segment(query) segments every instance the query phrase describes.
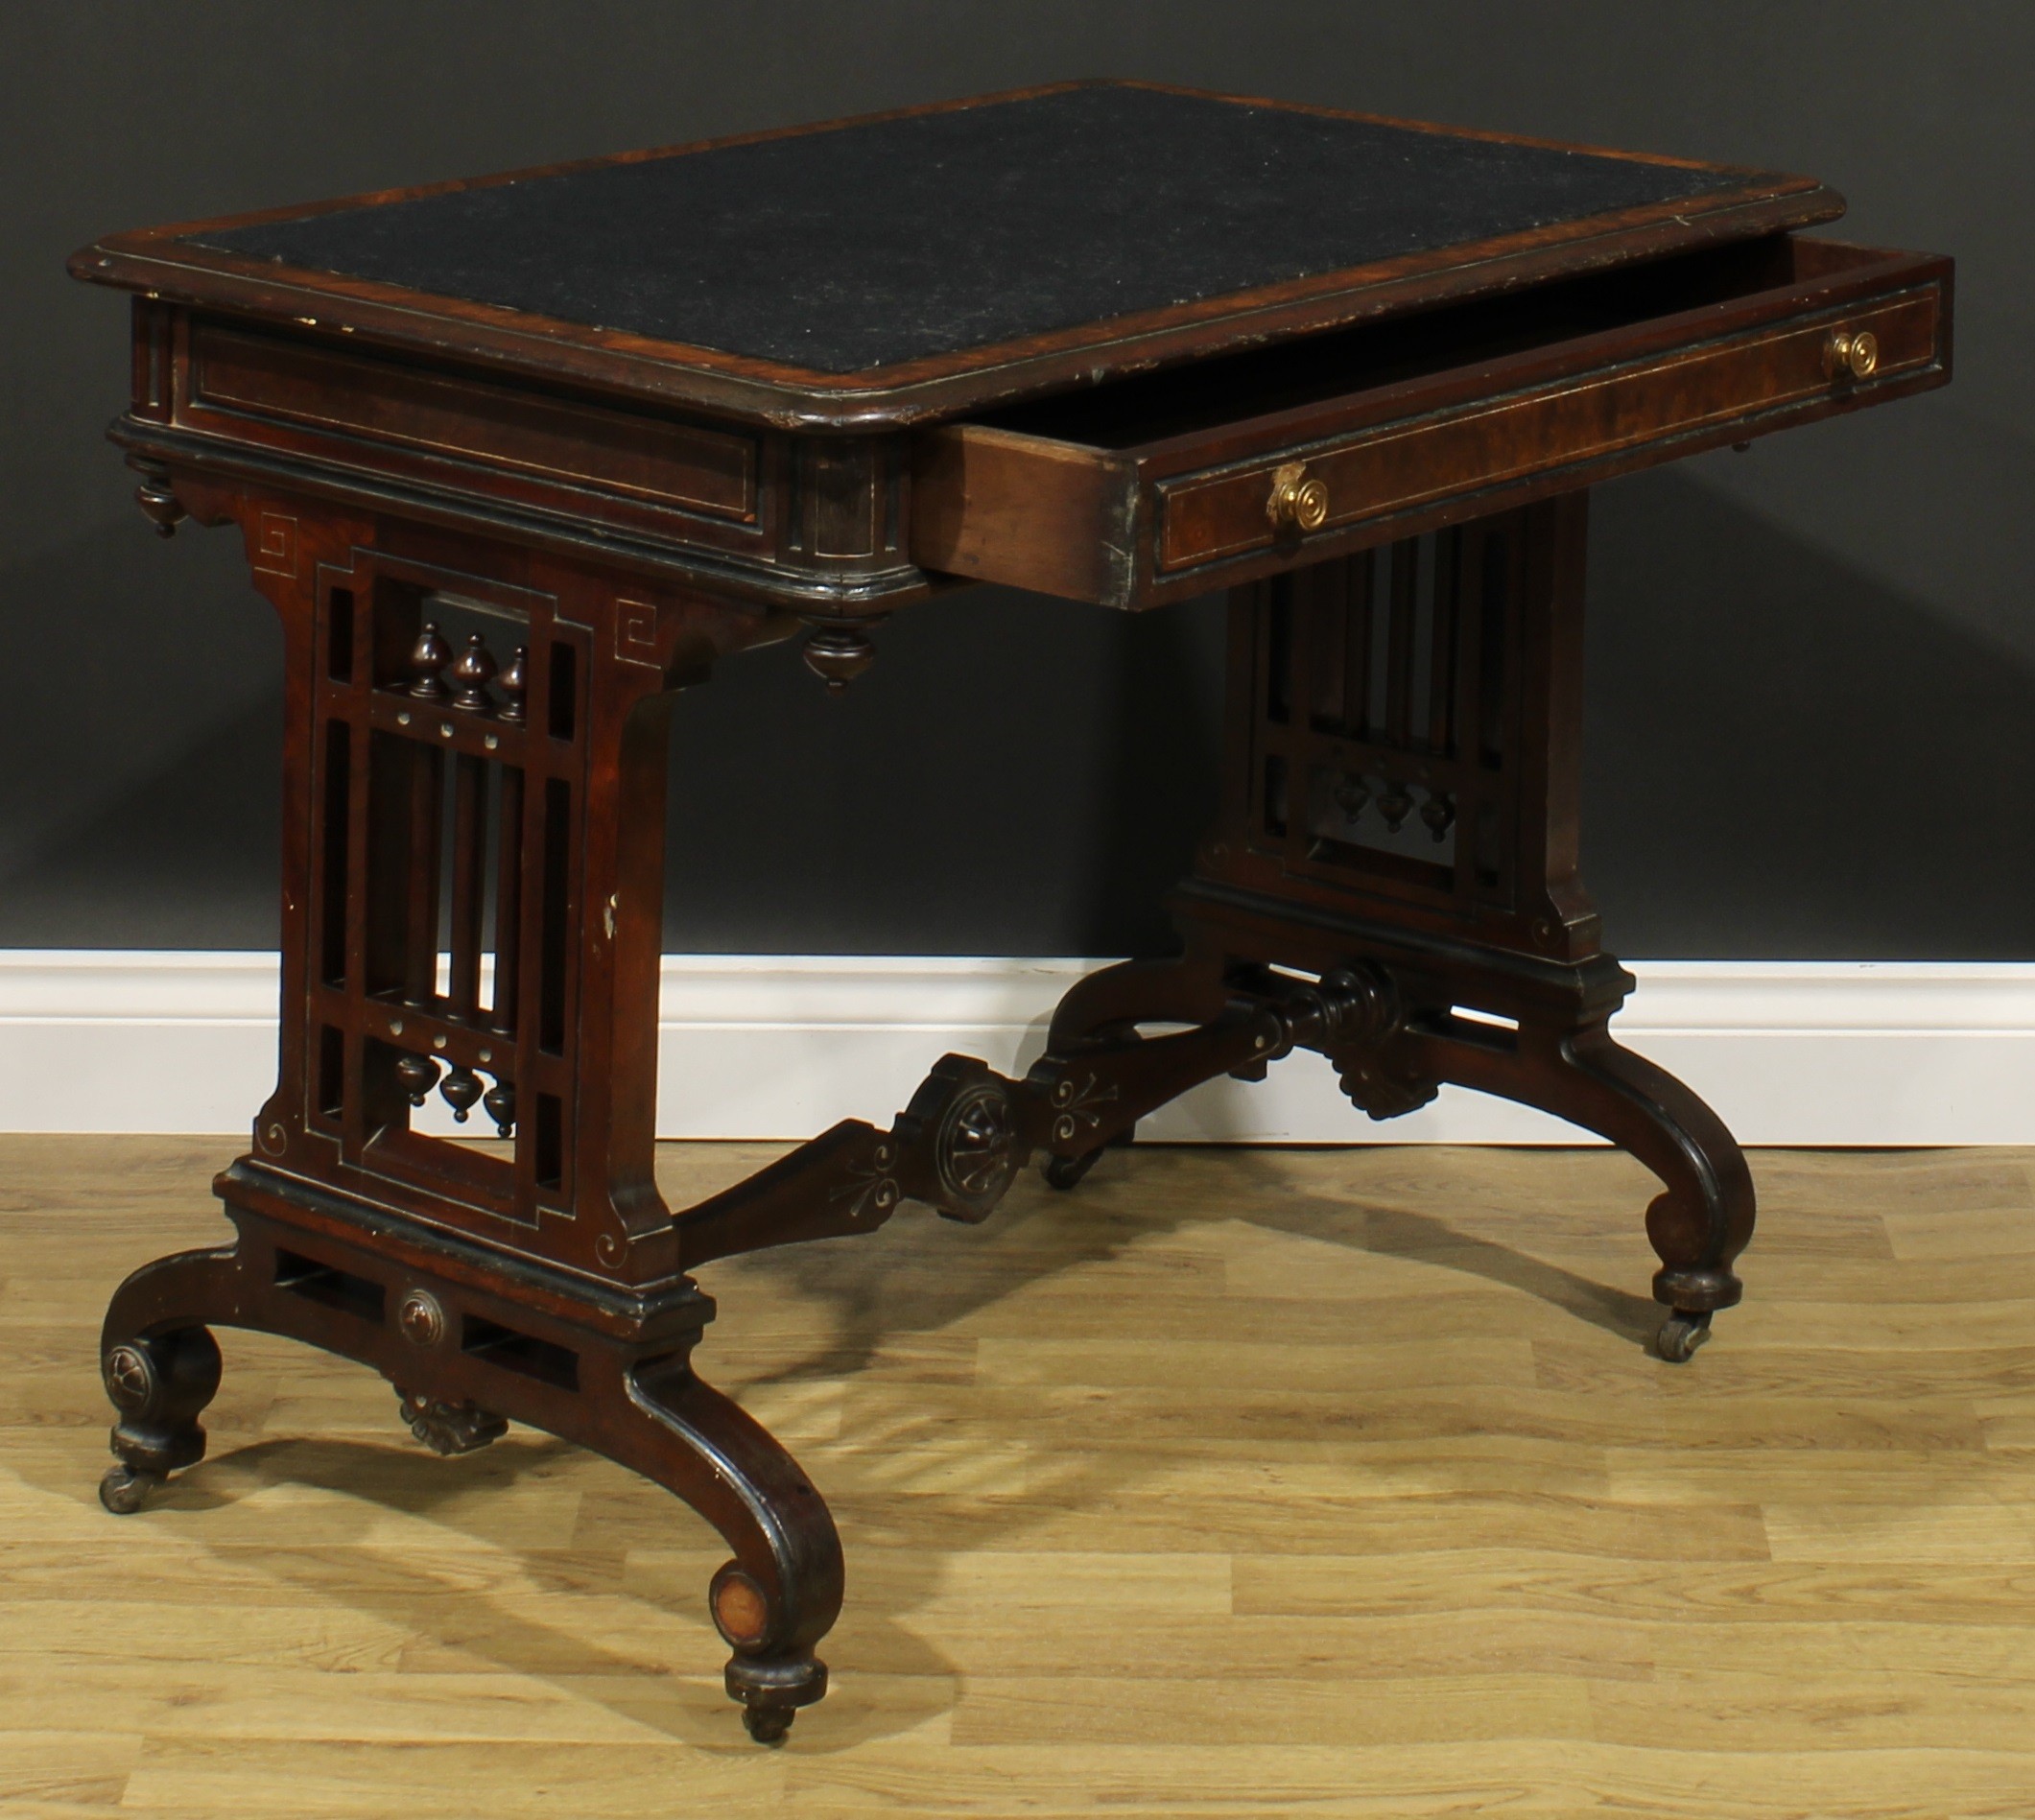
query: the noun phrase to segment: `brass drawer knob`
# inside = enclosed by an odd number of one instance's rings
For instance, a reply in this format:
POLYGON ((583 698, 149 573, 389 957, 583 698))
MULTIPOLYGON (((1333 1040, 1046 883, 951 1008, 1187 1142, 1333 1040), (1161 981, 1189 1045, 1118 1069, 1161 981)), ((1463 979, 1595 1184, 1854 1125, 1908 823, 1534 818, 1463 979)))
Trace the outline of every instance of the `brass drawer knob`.
POLYGON ((1834 379, 1844 376, 1859 379, 1868 378, 1878 367, 1879 346, 1876 335, 1868 330, 1854 332, 1838 329, 1832 333, 1825 344, 1824 363, 1826 373, 1834 379))
POLYGON ((1304 463, 1294 462, 1281 465, 1274 472, 1266 509, 1268 517, 1274 526, 1282 529, 1291 527, 1307 532, 1317 530, 1325 523, 1328 513, 1328 494, 1325 485, 1317 478, 1304 478, 1304 463))

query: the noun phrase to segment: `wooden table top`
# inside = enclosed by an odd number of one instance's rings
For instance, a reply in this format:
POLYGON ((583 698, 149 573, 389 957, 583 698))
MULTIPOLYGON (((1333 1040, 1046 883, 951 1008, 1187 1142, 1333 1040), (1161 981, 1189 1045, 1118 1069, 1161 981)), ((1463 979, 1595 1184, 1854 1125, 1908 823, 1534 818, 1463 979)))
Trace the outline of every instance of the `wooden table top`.
POLYGON ((638 389, 624 366, 662 367, 656 390, 712 407, 784 419, 929 417, 1068 383, 1727 237, 1795 227, 1840 214, 1842 200, 1814 180, 1139 84, 1082 83, 114 237, 78 255, 75 272, 189 301, 638 389))

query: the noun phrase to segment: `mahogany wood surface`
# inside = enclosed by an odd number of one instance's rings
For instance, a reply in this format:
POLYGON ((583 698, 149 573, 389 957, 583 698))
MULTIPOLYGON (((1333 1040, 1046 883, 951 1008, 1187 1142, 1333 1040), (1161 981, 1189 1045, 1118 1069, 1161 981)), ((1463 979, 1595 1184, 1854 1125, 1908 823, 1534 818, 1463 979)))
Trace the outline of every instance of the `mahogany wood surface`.
MULTIPOLYGON (((112 1298, 101 1358, 119 1423, 103 1500, 122 1513, 201 1454, 223 1324, 296 1336, 383 1371, 419 1440, 464 1453, 522 1421, 607 1454, 698 1508, 732 1550, 708 1591, 750 1734, 773 1742, 828 1686, 817 1649, 843 1596, 840 1547, 821 1496, 772 1437, 693 1373, 691 1351, 713 1309, 689 1273, 715 1259, 879 1228, 909 1199, 966 1224, 986 1219, 1029 1162, 1070 1190, 1149 1112, 1218 1075, 1252 1077, 1300 1047, 1328 1056, 1355 1108, 1389 1120, 1455 1082, 1552 1111, 1628 1148, 1661 1183, 1646 1214, 1661 1357, 1682 1362, 1743 1291, 1735 1267, 1755 1220, 1745 1159, 1709 1108, 1607 1031, 1632 981, 1606 952, 1577 865, 1586 487, 1616 473, 1943 385, 1951 372, 1950 262, 1792 236, 1838 205, 1815 183, 1625 158, 1679 199, 1453 240, 1460 198, 1443 196, 1414 251, 855 374, 803 372, 583 325, 505 320, 498 305, 254 264, 216 247, 230 232, 480 195, 514 213, 510 180, 217 224, 124 237, 78 257, 79 275, 134 287, 131 409, 113 426, 156 527, 235 524, 286 649, 281 1029, 277 1080, 245 1154, 217 1179, 237 1241, 145 1266, 112 1298), (839 691, 875 657, 869 627, 897 605, 978 579, 1130 608, 1231 588, 1223 810, 1173 903, 1183 954, 1104 969, 1070 993, 1022 1080, 950 1054, 886 1126, 853 1118, 690 1207, 659 1193, 652 1151, 669 714, 724 660, 804 629, 808 666, 839 691), (448 1143, 412 1123, 433 1093, 500 1145, 448 1143)), ((1330 140, 1523 152, 1508 169, 1597 171, 1624 158, 1321 113, 1330 140)), ((1038 91, 1129 120, 1156 104, 1290 128, 1270 105, 1108 86, 1038 91)), ((1305 188, 1270 198, 1289 251, 1313 230, 1305 188)))

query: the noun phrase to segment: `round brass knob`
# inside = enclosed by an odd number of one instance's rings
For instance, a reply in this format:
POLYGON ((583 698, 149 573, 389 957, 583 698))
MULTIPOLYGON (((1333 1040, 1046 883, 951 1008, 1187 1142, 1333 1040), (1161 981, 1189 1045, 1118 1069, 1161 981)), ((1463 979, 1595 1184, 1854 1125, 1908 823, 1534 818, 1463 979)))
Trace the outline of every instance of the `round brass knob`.
POLYGON ((1879 346, 1876 335, 1867 329, 1854 333, 1840 329, 1834 331, 1826 343, 1824 362, 1826 372, 1833 378, 1847 375, 1859 380, 1868 377, 1876 370, 1879 357, 1879 346))
POLYGON ((1305 478, 1304 463, 1293 462, 1281 465, 1274 473, 1266 508, 1268 517, 1274 526, 1282 529, 1290 527, 1308 532, 1318 530, 1328 517, 1328 494, 1325 485, 1317 478, 1305 478))

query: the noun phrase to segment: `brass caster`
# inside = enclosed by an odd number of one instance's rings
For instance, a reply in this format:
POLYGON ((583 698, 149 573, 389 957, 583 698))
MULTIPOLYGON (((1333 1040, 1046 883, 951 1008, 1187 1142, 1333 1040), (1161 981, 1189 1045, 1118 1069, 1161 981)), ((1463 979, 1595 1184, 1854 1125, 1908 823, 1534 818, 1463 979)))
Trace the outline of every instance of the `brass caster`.
POLYGON ((743 1709, 744 1723, 751 1738, 760 1744, 774 1745, 782 1742, 790 1730, 797 1709, 790 1707, 765 1707, 745 1705, 743 1709))
POLYGON ((1668 1362, 1685 1363, 1710 1335, 1712 1316, 1710 1312, 1673 1310, 1661 1327, 1655 1339, 1658 1356, 1668 1362))
POLYGON ((161 1475, 132 1468, 123 1462, 115 1462, 103 1477, 98 1487, 100 1501, 107 1511, 117 1515, 134 1514, 142 1509, 152 1492, 165 1482, 161 1475))

